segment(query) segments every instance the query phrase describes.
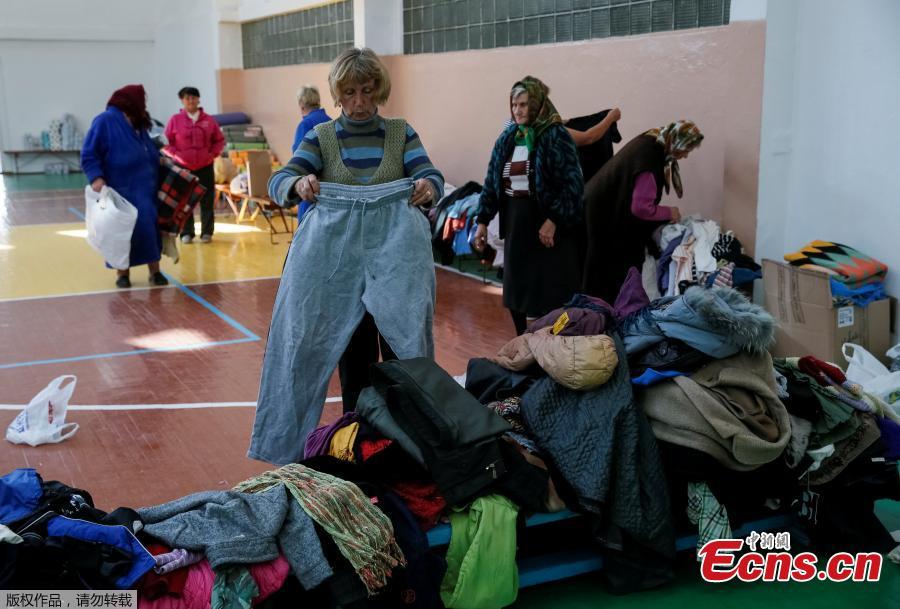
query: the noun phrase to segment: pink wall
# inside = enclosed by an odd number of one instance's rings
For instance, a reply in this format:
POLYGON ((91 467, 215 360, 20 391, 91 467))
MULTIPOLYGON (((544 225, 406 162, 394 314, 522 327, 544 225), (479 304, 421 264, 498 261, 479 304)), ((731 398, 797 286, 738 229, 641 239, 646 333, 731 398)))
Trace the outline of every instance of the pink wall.
MULTIPOLYGON (((645 130, 682 117, 694 120, 705 134, 703 145, 681 164, 685 195, 679 203, 674 195, 665 203, 679 205, 683 211, 718 220, 752 250, 755 236, 765 29, 764 21, 734 23, 729 26, 573 43, 424 55, 384 57, 393 79, 393 93, 382 114, 404 117, 420 134, 433 161, 454 185, 472 179, 482 182, 492 145, 508 116, 507 96, 512 83, 529 73, 549 84, 552 98, 563 117, 579 116, 618 104, 624 114, 619 126, 625 141, 645 130)), ((224 70, 219 73, 222 111, 244 110, 263 126, 279 158, 286 161, 299 114, 294 99, 295 89, 307 82, 317 85, 323 94, 323 104, 332 116, 336 114, 327 91, 327 65, 317 64, 248 70, 224 70)))

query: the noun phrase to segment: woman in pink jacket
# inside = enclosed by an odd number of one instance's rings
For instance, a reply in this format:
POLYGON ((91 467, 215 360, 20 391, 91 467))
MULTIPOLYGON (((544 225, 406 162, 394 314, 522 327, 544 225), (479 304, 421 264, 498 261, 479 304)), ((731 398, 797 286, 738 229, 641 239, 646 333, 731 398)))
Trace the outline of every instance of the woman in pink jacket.
MULTIPOLYGON (((201 242, 207 243, 211 241, 214 230, 214 211, 215 184, 213 163, 225 147, 225 139, 217 122, 200 107, 200 93, 196 87, 183 87, 178 94, 183 106, 182 110, 170 118, 165 130, 165 134, 169 144, 162 150, 178 164, 197 176, 200 182, 207 190, 200 203, 201 215, 201 242)), ((194 240, 195 230, 193 220, 185 224, 181 237, 182 243, 189 244, 194 240)))

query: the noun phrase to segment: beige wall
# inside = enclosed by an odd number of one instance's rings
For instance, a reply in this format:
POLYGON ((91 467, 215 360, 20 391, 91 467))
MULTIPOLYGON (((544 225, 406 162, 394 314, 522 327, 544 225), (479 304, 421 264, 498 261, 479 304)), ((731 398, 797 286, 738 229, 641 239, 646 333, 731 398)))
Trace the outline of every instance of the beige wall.
MULTIPOLYGON (((384 58, 393 79, 393 93, 382 114, 403 117, 419 132, 432 159, 453 185, 469 180, 482 181, 493 143, 508 116, 508 93, 512 83, 528 73, 543 79, 551 88, 551 97, 563 117, 579 116, 617 105, 624 112, 619 127, 625 141, 645 130, 679 118, 694 119, 706 136, 702 146, 681 164, 685 195, 679 203, 673 195, 666 203, 680 205, 686 213, 699 213, 723 223, 752 251, 755 234, 765 30, 765 21, 750 21, 721 27, 574 43, 384 58)), ((323 102, 330 101, 327 91, 327 65, 318 64, 247 70, 224 70, 220 73, 221 111, 245 111, 263 127, 279 158, 286 161, 299 114, 294 99, 295 90, 304 83, 316 84, 323 94, 323 102)), ((328 103, 323 105, 334 116, 337 110, 328 103)))

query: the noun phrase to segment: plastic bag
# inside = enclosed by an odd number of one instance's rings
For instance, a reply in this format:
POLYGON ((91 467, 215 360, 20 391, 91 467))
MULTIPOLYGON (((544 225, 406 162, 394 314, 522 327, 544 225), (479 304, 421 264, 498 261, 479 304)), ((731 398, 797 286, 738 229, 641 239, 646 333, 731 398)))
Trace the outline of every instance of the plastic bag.
POLYGON ((87 241, 90 246, 103 256, 104 260, 114 269, 127 270, 130 265, 131 237, 137 220, 138 212, 134 206, 111 188, 104 186, 98 194, 88 184, 85 188, 85 217, 87 229, 87 241))
POLYGON ((29 404, 13 421, 7 429, 6 438, 9 442, 34 446, 47 443, 57 443, 67 439, 75 434, 79 427, 77 423, 65 423, 68 404, 76 386, 77 378, 73 375, 65 375, 56 378, 34 397, 29 404), (62 385, 70 378, 72 382, 64 387, 62 385))
POLYGON ((874 356, 861 346, 851 343, 845 343, 842 348, 843 354, 848 363, 846 374, 848 380, 860 384, 866 392, 875 396, 890 404, 900 400, 900 372, 892 372, 874 356), (848 346, 852 350, 848 355, 848 346))
POLYGON ((226 157, 217 157, 214 162, 214 176, 216 184, 228 184, 238 173, 238 171, 232 160, 226 157))
POLYGON ((178 241, 178 234, 162 231, 161 234, 161 241, 162 247, 161 252, 163 256, 166 256, 172 259, 173 264, 177 264, 179 262, 180 256, 177 243, 178 241))

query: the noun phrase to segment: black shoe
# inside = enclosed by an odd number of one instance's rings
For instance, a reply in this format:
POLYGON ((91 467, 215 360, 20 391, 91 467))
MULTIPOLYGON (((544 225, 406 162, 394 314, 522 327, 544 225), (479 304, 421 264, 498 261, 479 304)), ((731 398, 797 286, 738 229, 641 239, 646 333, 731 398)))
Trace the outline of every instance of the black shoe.
POLYGON ((119 276, 116 281, 116 288, 130 288, 131 284, 129 276, 125 275, 123 276, 119 276))
POLYGON ((161 272, 158 272, 151 274, 150 279, 151 284, 157 286, 164 286, 169 284, 167 279, 161 272))

